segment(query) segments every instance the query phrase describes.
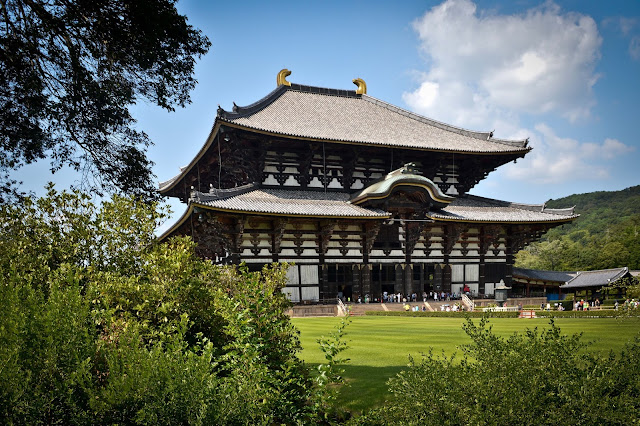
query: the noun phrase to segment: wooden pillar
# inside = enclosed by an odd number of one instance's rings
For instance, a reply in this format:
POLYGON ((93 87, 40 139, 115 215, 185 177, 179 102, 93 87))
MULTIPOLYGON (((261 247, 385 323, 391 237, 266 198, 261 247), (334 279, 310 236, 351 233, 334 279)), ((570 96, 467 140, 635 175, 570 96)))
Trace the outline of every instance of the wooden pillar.
POLYGON ((443 269, 443 289, 442 291, 446 292, 451 293, 452 269, 450 264, 445 264, 444 268, 443 269))
POLYGON ((394 292, 396 293, 401 292, 399 293, 405 294, 403 275, 403 265, 401 264, 395 264, 395 275, 394 292))
POLYGON ((442 267, 439 263, 435 265, 434 280, 434 289, 432 290, 439 292, 443 291, 443 274, 442 267))
POLYGON ((352 300, 357 300, 357 295, 362 295, 361 282, 361 273, 359 265, 355 264, 352 267, 352 293, 353 295, 352 300))
POLYGON ((365 264, 363 265, 362 266, 361 272, 362 276, 361 278, 362 284, 362 292, 363 298, 365 294, 371 294, 371 265, 369 264, 365 264))
POLYGON ((337 291, 333 291, 332 287, 328 280, 328 265, 326 264, 319 265, 320 271, 320 284, 321 298, 326 299, 334 299, 337 295, 337 291))
POLYGON ((514 256, 513 251, 513 244, 514 240, 513 236, 513 232, 510 228, 507 232, 507 235, 505 239, 506 268, 504 282, 507 287, 512 287, 513 281, 512 277, 513 271, 514 256))
POLYGON ((488 243, 485 241, 487 237, 486 237, 484 228, 481 228, 479 235, 479 269, 478 284, 479 290, 482 294, 486 294, 486 290, 485 286, 486 282, 485 267, 485 255, 488 248, 488 243))
POLYGON ((413 279, 413 275, 412 264, 408 263, 404 265, 404 275, 405 289, 405 293, 410 295, 414 292, 415 292, 413 279))
POLYGON ((231 245, 231 262, 236 265, 240 264, 242 248, 243 236, 246 218, 241 216, 234 220, 232 224, 229 226, 231 245))

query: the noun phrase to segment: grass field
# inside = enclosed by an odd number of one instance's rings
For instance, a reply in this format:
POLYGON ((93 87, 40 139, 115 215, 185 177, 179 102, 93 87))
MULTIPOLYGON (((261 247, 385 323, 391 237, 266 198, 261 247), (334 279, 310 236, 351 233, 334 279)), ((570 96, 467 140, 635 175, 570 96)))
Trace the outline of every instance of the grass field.
MULTIPOLYGON (((353 317, 352 323, 347 329, 349 349, 343 354, 351 360, 345 367, 345 376, 349 385, 341 389, 339 401, 342 406, 355 413, 380 405, 385 399, 387 394, 386 381, 407 366, 409 354, 416 357, 432 348, 435 352, 450 355, 456 351, 459 346, 471 342, 462 329, 463 319, 450 318, 376 317, 353 317)), ((567 318, 555 320, 563 334, 583 333, 583 341, 592 343, 586 350, 607 353, 611 350, 618 351, 640 331, 640 318, 619 319, 601 318, 591 318, 571 319, 567 318)), ((300 330, 303 349, 300 357, 310 364, 322 363, 324 359, 316 340, 323 335, 328 335, 341 319, 335 318, 296 318, 291 321, 300 330)), ((491 319, 490 323, 495 333, 504 337, 528 328, 547 327, 549 323, 547 319, 491 319)))

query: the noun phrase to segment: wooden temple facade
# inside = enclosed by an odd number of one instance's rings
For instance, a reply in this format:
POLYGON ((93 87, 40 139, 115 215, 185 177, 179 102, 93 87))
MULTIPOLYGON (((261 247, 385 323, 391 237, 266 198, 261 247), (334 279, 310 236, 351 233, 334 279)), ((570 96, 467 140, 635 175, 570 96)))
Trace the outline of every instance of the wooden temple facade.
POLYGON ((200 254, 216 262, 245 263, 255 270, 270 262, 293 262, 285 291, 294 302, 333 300, 340 291, 345 297, 379 298, 384 291, 407 294, 429 291, 460 292, 465 284, 477 295, 491 295, 500 279, 512 286, 514 254, 552 227, 576 219, 573 209, 547 209, 542 205, 519 204, 469 195, 468 191, 497 167, 524 156, 530 149, 525 141, 496 140, 490 132, 474 132, 437 122, 368 96, 363 80, 353 80, 358 86, 356 92, 290 84, 285 69, 278 76, 278 88, 254 104, 227 111, 220 108, 209 137, 194 159, 175 177, 159 185, 161 194, 179 198, 188 205, 185 214, 161 238, 187 234, 195 240, 200 254))

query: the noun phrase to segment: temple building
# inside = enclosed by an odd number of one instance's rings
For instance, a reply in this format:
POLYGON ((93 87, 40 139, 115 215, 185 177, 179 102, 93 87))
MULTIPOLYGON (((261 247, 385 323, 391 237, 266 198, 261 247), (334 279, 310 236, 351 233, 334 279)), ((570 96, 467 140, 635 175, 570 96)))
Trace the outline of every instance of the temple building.
POLYGON ((513 285, 515 286, 517 293, 512 292, 512 295, 526 297, 545 297, 549 300, 558 300, 562 298, 559 288, 575 277, 579 272, 552 271, 544 270, 537 270, 513 267, 512 273, 513 285))
POLYGON ((571 272, 536 270, 521 268, 513 268, 513 282, 521 292, 517 295, 525 297, 538 297, 543 296, 550 300, 561 300, 567 295, 571 295, 575 299, 579 297, 592 301, 596 298, 604 298, 604 291, 608 292, 607 296, 614 298, 620 298, 626 292, 623 280, 633 278, 632 274, 628 267, 622 267, 602 270, 578 271, 571 272), (609 286, 614 288, 606 290, 609 286))
POLYGON ((160 184, 160 194, 181 199, 187 206, 186 212, 161 238, 177 235, 191 235, 201 256, 223 263, 245 263, 253 270, 272 262, 292 262, 285 291, 293 302, 313 302, 334 299, 338 293, 351 298, 368 295, 374 300, 386 292, 409 294, 436 291, 457 293, 466 285, 475 296, 492 295, 494 287, 501 280, 513 287, 512 270, 516 252, 551 228, 577 218, 572 209, 548 209, 543 205, 520 204, 470 195, 469 191, 497 167, 525 156, 531 149, 527 140, 505 140, 494 138, 492 132, 470 131, 423 117, 367 95, 365 82, 357 78, 355 91, 306 86, 287 82, 288 70, 278 73, 276 89, 253 104, 228 111, 219 108, 209 137, 190 163, 173 178, 160 184))

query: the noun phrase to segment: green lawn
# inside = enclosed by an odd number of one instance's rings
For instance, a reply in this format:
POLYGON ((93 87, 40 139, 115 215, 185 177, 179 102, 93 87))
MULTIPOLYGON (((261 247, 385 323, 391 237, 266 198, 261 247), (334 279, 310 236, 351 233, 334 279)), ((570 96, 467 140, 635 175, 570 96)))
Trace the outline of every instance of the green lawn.
MULTIPOLYGON (((346 329, 350 348, 343 354, 352 360, 345 366, 345 373, 349 386, 342 388, 339 399, 343 406, 356 413, 381 404, 386 396, 386 380, 407 366, 409 354, 416 357, 432 348, 437 353, 453 354, 458 346, 471 342, 462 329, 463 319, 451 318, 381 317, 353 317, 351 325, 346 329)), ((575 319, 563 318, 555 321, 565 335, 583 332, 583 341, 593 343, 587 350, 607 353, 611 349, 618 350, 640 331, 640 318, 618 319, 604 318, 600 319, 590 318, 575 319)), ((339 321, 339 318, 295 318, 291 321, 300 330, 303 349, 300 357, 310 364, 322 363, 324 359, 316 341, 322 335, 328 335, 339 321)), ((490 319, 495 334, 505 336, 530 328, 548 326, 549 322, 545 319, 490 319)))

